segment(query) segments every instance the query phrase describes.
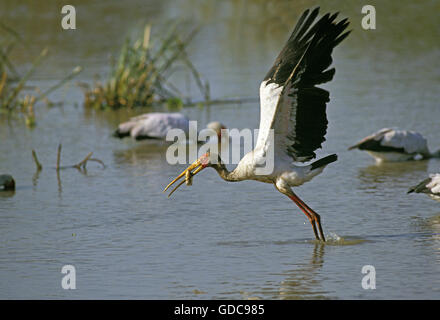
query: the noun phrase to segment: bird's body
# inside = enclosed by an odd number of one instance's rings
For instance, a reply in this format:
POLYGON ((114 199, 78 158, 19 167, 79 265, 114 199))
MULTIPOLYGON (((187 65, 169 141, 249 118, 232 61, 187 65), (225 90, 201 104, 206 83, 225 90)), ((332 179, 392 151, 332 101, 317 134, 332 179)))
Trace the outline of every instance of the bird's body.
POLYGON ((180 129, 187 134, 189 130, 189 119, 184 115, 180 113, 163 113, 155 112, 153 113, 148 113, 140 115, 120 124, 114 135, 120 138, 130 136, 136 140, 149 139, 165 139, 169 130, 174 129, 180 129))
POLYGON ((436 173, 438 174, 433 174, 429 175, 429 177, 421 182, 415 186, 410 188, 408 192, 409 193, 424 193, 428 195, 432 198, 436 200, 440 201, 440 173, 436 173))
MULTIPOLYGON (((190 120, 184 115, 180 113, 166 113, 155 112, 151 113, 146 113, 132 118, 128 121, 120 124, 114 134, 117 137, 122 138, 130 136, 135 140, 154 139, 165 140, 169 131, 173 129, 180 129, 182 133, 188 136, 190 125, 190 120)), ((213 141, 217 138, 221 138, 221 130, 227 128, 217 121, 208 123, 207 128, 213 130, 217 135, 213 137, 213 141)))
MULTIPOLYGON (((325 241, 319 215, 309 207, 290 189, 299 186, 321 173, 327 164, 336 161, 337 156, 333 154, 307 165, 298 165, 293 163, 308 162, 316 157, 315 150, 321 147, 327 128, 326 104, 329 100, 329 92, 316 86, 332 80, 335 70, 328 69, 332 61, 331 55, 333 48, 345 38, 349 32, 344 32, 348 24, 347 18, 337 23, 335 21, 338 14, 327 14, 315 23, 319 8, 312 11, 307 10, 303 13, 284 47, 260 85, 260 124, 256 147, 244 156, 233 171, 228 171, 219 156, 208 152, 199 158, 167 186, 164 191, 182 177, 192 176, 207 167, 213 167, 223 180, 231 181, 254 180, 273 184, 278 191, 287 196, 305 213, 312 225, 316 239, 325 241), (273 169, 269 172, 261 171, 262 164, 272 161, 273 169)), ((184 181, 183 181, 169 194, 171 195, 184 181)))
POLYGON ((377 162, 389 162, 404 161, 418 159, 425 159, 437 156, 437 153, 431 154, 428 148, 427 141, 420 133, 412 131, 384 128, 366 137, 353 146, 349 147, 349 150, 356 149, 367 151, 372 156, 375 158, 377 162))
POLYGON ((227 176, 223 176, 225 180, 233 182, 247 180, 253 180, 266 183, 277 184, 281 184, 284 182, 291 187, 297 187, 309 181, 314 177, 323 171, 324 167, 328 164, 337 160, 337 155, 331 155, 314 162, 312 164, 304 166, 295 165, 291 159, 285 159, 275 156, 274 170, 269 174, 262 175, 258 173, 257 169, 262 162, 266 161, 266 157, 264 156, 264 152, 258 149, 254 149, 245 155, 240 161, 234 170, 227 176))

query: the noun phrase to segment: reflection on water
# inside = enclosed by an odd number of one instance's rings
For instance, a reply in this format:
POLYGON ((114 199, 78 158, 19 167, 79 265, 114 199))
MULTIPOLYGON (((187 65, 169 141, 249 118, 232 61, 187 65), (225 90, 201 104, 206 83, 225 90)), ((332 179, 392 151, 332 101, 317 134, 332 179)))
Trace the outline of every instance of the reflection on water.
MULTIPOLYGON (((345 149, 357 139, 383 127, 400 127, 423 132, 434 150, 438 136, 438 91, 439 77, 437 65, 440 58, 438 18, 439 1, 388 1, 375 4, 378 15, 378 29, 372 32, 362 30, 360 25, 362 1, 292 1, 256 0, 205 1, 111 0, 101 3, 82 0, 75 1, 78 15, 77 30, 65 33, 60 27, 60 7, 49 1, 1 0, 0 19, 22 35, 28 48, 16 47, 12 58, 20 72, 46 46, 50 47, 48 59, 39 68, 33 83, 43 88, 79 64, 85 68, 77 80, 92 83, 95 74, 105 75, 108 71, 109 54, 116 54, 127 35, 149 22, 153 24, 153 38, 159 35, 160 28, 179 18, 189 27, 200 25, 200 32, 189 48, 190 57, 210 85, 213 98, 257 97, 259 85, 303 9, 319 4, 323 10, 339 11, 351 20, 352 35, 334 51, 335 80, 325 86, 332 93, 328 109, 329 126, 323 153, 338 153, 340 160, 298 191, 324 219, 327 232, 343 235, 331 237, 326 245, 311 241, 310 227, 303 215, 269 185, 253 182, 225 183, 211 170, 203 172, 188 192, 177 193, 169 200, 161 190, 183 167, 170 165, 165 161, 166 143, 115 139, 111 135, 119 123, 151 109, 108 112, 82 109, 83 94, 74 84, 55 93, 54 101, 65 100, 64 106, 52 108, 36 107, 37 125, 32 131, 15 118, 0 117, 0 169, 16 176, 16 192, 0 192, 0 298, 164 298, 271 298, 275 299, 324 298, 354 299, 439 298, 434 286, 439 270, 439 218, 438 203, 425 197, 405 196, 408 188, 439 168, 439 160, 370 165, 372 159, 359 152, 347 154, 345 149), (86 176, 69 169, 56 175, 54 149, 60 142, 67 146, 63 158, 72 159, 91 151, 106 164, 106 169, 91 167, 86 176), (78 289, 74 293, 59 289, 59 266, 72 262, 80 271, 78 289), (380 272, 375 292, 367 292, 360 287, 361 267, 366 264, 375 265, 380 272), (36 150, 44 169, 36 173, 30 154, 31 149, 36 150)), ((259 120, 258 103, 181 109, 183 113, 203 126, 210 121, 219 120, 230 128, 256 128, 259 120)), ((177 86, 185 75, 176 70, 177 86)))
POLYGON ((42 169, 40 168, 36 168, 35 172, 32 177, 32 183, 34 187, 37 187, 38 182, 40 175, 42 169))
POLYGON ((15 194, 15 190, 9 190, 3 191, 4 190, 0 191, 0 198, 10 198, 14 196, 15 194))
POLYGON ((134 146, 119 150, 113 150, 114 160, 116 164, 128 164, 137 166, 147 164, 148 161, 154 160, 158 162, 166 163, 166 151, 170 144, 166 141, 150 140, 147 140, 139 142, 133 141, 134 146))
POLYGON ((379 183, 387 183, 391 185, 401 182, 408 183, 408 188, 412 177, 420 175, 428 170, 428 160, 421 160, 419 161, 393 162, 385 162, 367 166, 367 167, 359 169, 358 178, 364 183, 363 187, 367 189, 373 188, 377 188, 379 183))
POLYGON ((329 298, 326 291, 320 284, 319 278, 321 275, 320 271, 322 268, 324 263, 325 245, 317 242, 314 246, 310 260, 304 263, 296 264, 296 268, 283 272, 285 279, 280 283, 279 294, 279 299, 320 299, 329 298))
MULTIPOLYGON (((413 222, 412 224, 417 231, 418 232, 424 233, 427 235, 420 241, 425 245, 431 248, 436 257, 436 261, 438 265, 440 271, 440 213, 438 213, 433 216, 425 218, 421 217, 413 217, 413 222)), ((436 284, 438 288, 440 288, 440 284, 438 280, 436 284)))
MULTIPOLYGON (((437 245, 440 245, 440 213, 438 213, 434 215, 426 218, 417 216, 412 218, 414 219, 413 224, 416 228, 418 232, 420 232, 429 233, 432 237, 436 241, 437 245)), ((440 250, 440 247, 436 248, 440 250)))
MULTIPOLYGON (((304 255, 300 261, 295 260, 283 263, 283 267, 288 266, 287 270, 282 271, 278 274, 274 274, 272 270, 268 270, 267 278, 270 279, 275 276, 281 280, 266 281, 265 285, 255 290, 241 291, 240 293, 242 298, 251 300, 258 299, 279 299, 288 300, 311 299, 326 299, 330 298, 327 291, 323 288, 320 279, 322 275, 321 271, 324 264, 325 244, 316 241, 313 246, 309 245, 300 253, 304 255)), ((283 243, 277 243, 277 245, 298 245, 301 241, 302 245, 306 242, 297 240, 283 243)))

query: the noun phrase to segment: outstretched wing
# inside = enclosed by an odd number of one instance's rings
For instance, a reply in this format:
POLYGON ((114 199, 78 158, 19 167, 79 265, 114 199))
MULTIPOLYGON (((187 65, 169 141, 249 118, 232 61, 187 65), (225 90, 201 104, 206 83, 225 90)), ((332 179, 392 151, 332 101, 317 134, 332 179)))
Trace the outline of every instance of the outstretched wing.
POLYGON ((334 77, 335 69, 328 69, 332 61, 331 55, 334 47, 340 43, 350 32, 344 32, 349 23, 347 19, 334 23, 338 13, 325 15, 317 22, 313 24, 319 12, 319 7, 311 11, 307 10, 303 13, 286 44, 282 50, 260 86, 260 125, 256 148, 261 147, 267 147, 270 142, 269 135, 270 129, 274 130, 275 147, 278 152, 282 151, 296 161, 307 161, 316 157, 315 150, 321 147, 327 128, 326 104, 329 100, 329 92, 316 86, 329 81, 334 77))

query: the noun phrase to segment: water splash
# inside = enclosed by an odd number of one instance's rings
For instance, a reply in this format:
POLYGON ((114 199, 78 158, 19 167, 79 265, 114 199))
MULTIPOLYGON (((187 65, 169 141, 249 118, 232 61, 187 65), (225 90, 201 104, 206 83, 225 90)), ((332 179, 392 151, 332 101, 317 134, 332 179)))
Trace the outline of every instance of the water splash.
POLYGON ((342 246, 351 245, 355 245, 363 243, 368 241, 369 240, 359 238, 349 237, 344 237, 337 234, 333 232, 329 232, 326 236, 326 240, 325 244, 328 245, 342 246))

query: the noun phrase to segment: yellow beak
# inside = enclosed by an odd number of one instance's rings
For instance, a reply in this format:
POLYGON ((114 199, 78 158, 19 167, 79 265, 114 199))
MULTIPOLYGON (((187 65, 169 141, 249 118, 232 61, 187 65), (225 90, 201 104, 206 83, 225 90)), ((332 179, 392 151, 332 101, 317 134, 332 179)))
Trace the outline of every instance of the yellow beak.
POLYGON ((180 182, 169 194, 168 197, 170 197, 185 181, 187 185, 191 185, 192 183, 192 177, 205 168, 202 164, 200 160, 198 159, 193 163, 178 176, 172 181, 167 185, 163 192, 168 191, 166 190, 185 175, 185 179, 180 182))

